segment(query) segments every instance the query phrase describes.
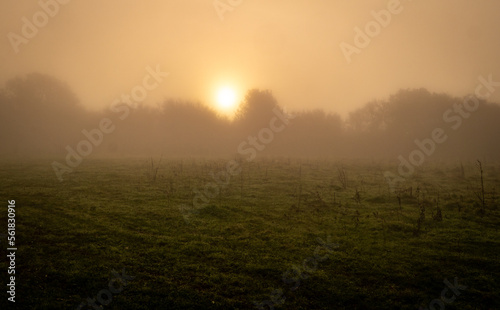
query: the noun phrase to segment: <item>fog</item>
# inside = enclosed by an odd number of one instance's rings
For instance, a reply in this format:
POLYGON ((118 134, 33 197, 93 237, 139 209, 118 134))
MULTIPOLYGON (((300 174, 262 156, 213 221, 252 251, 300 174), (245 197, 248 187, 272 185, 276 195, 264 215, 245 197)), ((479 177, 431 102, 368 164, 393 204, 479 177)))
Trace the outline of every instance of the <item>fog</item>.
POLYGON ((0 156, 45 156, 63 159, 84 140, 92 142, 91 155, 202 156, 243 156, 249 158, 256 152, 263 155, 337 158, 350 157, 390 158, 408 157, 415 148, 434 158, 453 158, 498 157, 500 148, 496 142, 500 119, 498 82, 500 78, 500 47, 497 34, 500 24, 500 4, 495 1, 369 1, 272 1, 149 1, 139 5, 137 1, 55 1, 2 2, 0 28, 5 36, 0 49, 2 90, 0 96, 1 139, 0 156), (221 87, 229 87, 235 94, 235 102, 223 107, 216 97, 221 87))
POLYGON ((0 134, 0 193, 5 205, 0 217, 0 243, 5 250, 3 267, 4 303, 17 302, 17 309, 272 309, 347 309, 469 309, 500 309, 499 269, 500 107, 500 0, 112 0, 0 0, 0 134))
POLYGON ((500 129, 500 106, 472 96, 460 98, 444 94, 432 93, 425 89, 413 89, 401 90, 385 100, 372 101, 350 113, 346 118, 320 110, 303 110, 290 112, 283 108, 270 90, 255 89, 248 91, 233 119, 222 116, 214 110, 200 103, 180 100, 166 100, 154 108, 143 105, 129 105, 121 103, 103 112, 88 112, 79 102, 76 96, 67 85, 49 76, 33 74, 23 78, 11 79, 1 93, 1 129, 2 137, 1 154, 9 156, 66 156, 79 153, 82 157, 92 155, 189 156, 229 156, 238 154, 249 161, 253 160, 257 154, 278 156, 336 158, 352 157, 377 158, 396 158, 417 149, 434 158, 446 158, 461 159, 478 157, 497 158, 500 154, 500 146, 497 142, 497 135, 500 129))

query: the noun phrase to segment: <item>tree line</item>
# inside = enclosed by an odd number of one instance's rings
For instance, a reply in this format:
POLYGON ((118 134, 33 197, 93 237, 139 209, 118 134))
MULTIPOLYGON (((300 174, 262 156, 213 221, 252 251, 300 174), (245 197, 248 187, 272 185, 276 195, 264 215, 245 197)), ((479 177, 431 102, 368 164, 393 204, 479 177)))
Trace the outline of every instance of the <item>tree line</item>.
POLYGON ((92 155, 115 156, 139 155, 144 156, 232 156, 238 153, 238 146, 249 138, 270 133, 262 129, 268 128, 277 111, 290 116, 289 124, 282 130, 274 132, 271 141, 269 135, 265 138, 267 143, 262 151, 264 155, 275 156, 337 158, 385 158, 394 159, 401 155, 407 154, 432 137, 433 132, 439 128, 446 137, 431 155, 436 158, 467 158, 486 157, 496 159, 500 154, 500 146, 497 135, 500 131, 500 105, 477 98, 477 105, 472 108, 464 104, 465 98, 454 97, 447 94, 432 93, 425 89, 403 89, 383 100, 374 100, 351 112, 345 117, 321 110, 284 111, 285 103, 279 103, 271 91, 254 89, 248 91, 233 120, 219 115, 216 111, 198 102, 168 99, 154 107, 140 105, 134 108, 128 118, 122 121, 108 111, 93 112, 86 110, 69 86, 61 81, 43 74, 31 74, 8 80, 0 91, 0 156, 5 157, 53 157, 64 156, 67 146, 75 145, 85 137, 82 131, 97 128, 103 118, 114 118, 115 130, 104 137, 99 146, 94 148, 92 155))

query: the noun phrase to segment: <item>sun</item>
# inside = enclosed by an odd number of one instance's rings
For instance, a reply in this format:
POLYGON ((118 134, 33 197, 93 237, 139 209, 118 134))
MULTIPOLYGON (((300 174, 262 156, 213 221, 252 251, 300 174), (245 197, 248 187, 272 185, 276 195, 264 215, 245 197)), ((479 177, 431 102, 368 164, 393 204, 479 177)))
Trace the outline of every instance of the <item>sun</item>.
POLYGON ((218 105, 220 109, 226 112, 229 111, 234 110, 236 103, 236 93, 233 88, 227 87, 221 87, 217 92, 216 100, 218 105))

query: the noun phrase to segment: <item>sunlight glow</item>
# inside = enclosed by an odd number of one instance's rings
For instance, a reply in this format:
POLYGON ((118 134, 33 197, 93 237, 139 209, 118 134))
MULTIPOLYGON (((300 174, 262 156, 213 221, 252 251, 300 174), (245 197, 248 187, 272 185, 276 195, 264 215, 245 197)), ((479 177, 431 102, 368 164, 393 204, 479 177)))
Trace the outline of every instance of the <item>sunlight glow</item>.
POLYGON ((236 103, 236 94, 234 90, 228 87, 220 88, 217 94, 217 102, 220 108, 224 110, 229 110, 233 109, 236 103))

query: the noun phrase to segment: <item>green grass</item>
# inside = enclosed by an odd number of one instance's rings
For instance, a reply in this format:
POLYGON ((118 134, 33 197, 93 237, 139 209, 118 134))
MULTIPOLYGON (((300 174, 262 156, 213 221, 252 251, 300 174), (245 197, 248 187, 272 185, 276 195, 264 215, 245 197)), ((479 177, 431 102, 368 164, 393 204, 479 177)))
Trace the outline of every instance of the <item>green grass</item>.
MULTIPOLYGON (((221 171, 226 160, 162 159, 155 183, 151 179, 151 163, 146 159, 87 159, 60 183, 47 160, 29 161, 2 160, 0 165, 1 189, 5 210, 9 199, 16 199, 17 267, 17 309, 74 309, 85 299, 108 287, 113 270, 126 272, 136 277, 103 309, 255 309, 253 301, 269 300, 271 292, 280 288, 286 300, 276 309, 416 309, 429 306, 431 300, 438 298, 445 286, 442 280, 458 278, 458 283, 468 286, 446 309, 500 309, 500 246, 499 235, 500 214, 496 190, 500 185, 500 164, 484 164, 487 206, 485 215, 478 213, 478 200, 474 193, 479 180, 473 163, 466 165, 465 179, 459 176, 458 165, 442 163, 428 163, 408 179, 405 187, 412 187, 413 196, 401 195, 401 209, 395 194, 391 193, 383 175, 385 170, 397 171, 396 163, 314 161, 310 160, 264 160, 244 164, 241 175, 232 177, 229 185, 186 223, 177 206, 192 204, 194 188, 202 189, 211 180, 210 173, 221 171), (326 240, 327 236, 340 245, 293 291, 282 279, 282 274, 312 256, 318 244, 317 237, 326 240), (337 178, 337 168, 342 164, 348 175, 348 187, 344 190, 337 178), (426 207, 424 221, 420 231, 416 230, 421 205, 426 207), (442 221, 432 220, 438 204, 442 211, 442 221), (414 197, 417 186, 421 197, 414 197), (360 200, 353 199, 359 190, 360 200)), ((7 283, 7 262, 4 258, 0 264, 2 283, 7 283)), ((7 211, 0 213, 1 227, 6 227, 7 211)), ((2 238, 1 252, 5 253, 6 243, 2 238)), ((6 293, 0 304, 1 309, 7 298, 6 293)))

